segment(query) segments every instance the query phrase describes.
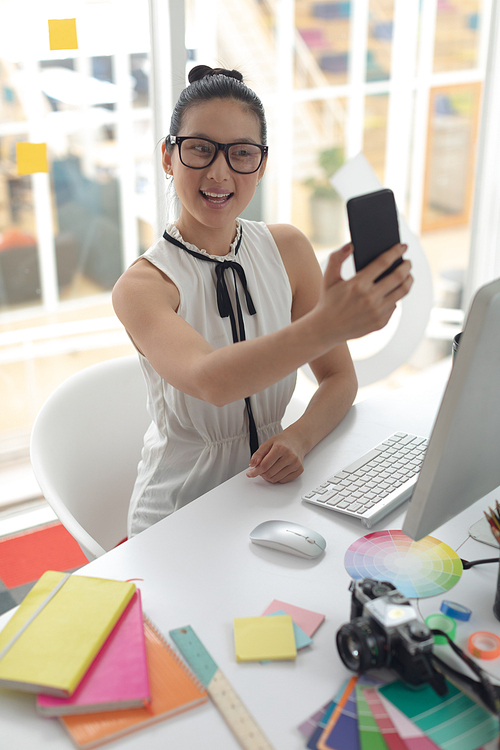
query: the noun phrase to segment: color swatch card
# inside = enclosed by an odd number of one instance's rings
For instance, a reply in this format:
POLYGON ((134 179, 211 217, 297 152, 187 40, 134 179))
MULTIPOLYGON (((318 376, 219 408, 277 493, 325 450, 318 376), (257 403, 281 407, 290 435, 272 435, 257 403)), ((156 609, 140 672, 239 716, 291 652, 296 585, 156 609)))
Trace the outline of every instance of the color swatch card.
POLYGON ((60 698, 41 694, 37 696, 37 709, 40 714, 46 716, 56 716, 88 713, 146 706, 150 700, 150 693, 143 618, 140 591, 137 589, 127 607, 73 695, 68 698, 60 698))
POLYGON ((324 705, 320 710, 316 712, 298 727, 299 732, 304 736, 307 741, 307 746, 308 750, 316 750, 318 742, 338 702, 341 698, 347 686, 348 681, 346 680, 339 689, 333 699, 324 705))
MULTIPOLYGON (((303 648, 312 644, 313 640, 294 622, 292 617, 292 623, 296 647, 297 651, 303 648)), ((287 613, 283 610, 278 610, 274 612, 264 615, 268 617, 273 616, 285 616, 287 613)))
POLYGON ((303 737, 308 741, 324 717, 329 707, 332 705, 333 701, 329 701, 312 715, 300 724, 297 728, 303 737))
POLYGON ((250 617, 234 619, 234 637, 236 658, 238 662, 251 661, 278 660, 291 660, 296 658, 297 653, 292 618, 288 615, 269 617, 250 617))
MULTIPOLYGON (((311 734, 308 740, 307 745, 308 750, 317 750, 318 743, 337 705, 338 700, 342 697, 343 689, 335 698, 335 699, 328 704, 323 714, 317 724, 317 726, 311 734)), ((347 681, 344 688, 347 684, 347 681)))
POLYGON ((325 615, 309 610, 278 600, 273 600, 267 609, 263 612, 263 616, 269 614, 278 610, 282 610, 292 617, 294 623, 300 627, 310 638, 313 635, 325 619, 325 615))
POLYGON ((410 690, 400 680, 380 688, 380 692, 421 729, 437 745, 444 750, 475 750, 496 737, 498 733, 498 720, 478 705, 447 680, 448 694, 439 697, 428 684, 418 690, 410 690))
POLYGON ((355 688, 358 680, 358 676, 353 676, 349 680, 345 689, 338 701, 316 745, 317 750, 360 750, 356 701, 356 692, 355 688))
POLYGON ((383 694, 377 691, 380 700, 383 706, 394 726, 398 734, 405 744, 406 750, 437 750, 437 745, 415 724, 392 703, 385 698, 383 694))
MULTIPOLYGON (((356 686, 356 700, 358 723, 358 730, 361 750, 389 750, 373 712, 373 706, 369 703, 361 685, 358 683, 356 686)), ((404 748, 399 749, 404 750, 404 748)))
POLYGON ((385 742, 386 747, 390 750, 409 750, 403 739, 400 735, 385 707, 385 706, 377 689, 372 687, 365 687, 363 690, 364 697, 367 705, 385 742))

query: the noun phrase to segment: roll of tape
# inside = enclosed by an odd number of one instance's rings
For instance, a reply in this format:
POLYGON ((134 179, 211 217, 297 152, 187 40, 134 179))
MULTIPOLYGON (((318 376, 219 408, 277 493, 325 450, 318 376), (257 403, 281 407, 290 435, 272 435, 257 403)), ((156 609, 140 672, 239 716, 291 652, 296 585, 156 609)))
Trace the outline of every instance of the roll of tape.
MULTIPOLYGON (((436 629, 444 631, 454 642, 456 633, 456 621, 444 614, 436 613, 428 616, 424 621, 431 630, 436 629)), ((435 644, 439 645, 448 643, 447 639, 441 635, 433 635, 435 644)))
POLYGON ((491 660, 500 656, 500 638, 491 632, 483 631, 478 631, 470 635, 468 643, 468 648, 470 653, 477 658, 485 660, 491 660))
POLYGON ((446 600, 444 600, 441 604, 440 608, 442 613, 457 620, 463 621, 467 621, 470 619, 472 612, 470 609, 460 604, 446 600))

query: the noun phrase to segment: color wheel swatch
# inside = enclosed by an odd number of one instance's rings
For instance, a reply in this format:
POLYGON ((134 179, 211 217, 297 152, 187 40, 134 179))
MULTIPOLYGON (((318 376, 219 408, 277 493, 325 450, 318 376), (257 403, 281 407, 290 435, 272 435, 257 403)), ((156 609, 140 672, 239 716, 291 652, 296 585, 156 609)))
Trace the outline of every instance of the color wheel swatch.
POLYGON ((385 530, 369 534, 359 539, 350 546, 345 554, 344 563, 347 571, 353 579, 369 578, 392 582, 402 594, 409 598, 423 598, 441 594, 452 588, 460 579, 462 572, 462 563, 456 552, 447 545, 435 538, 427 536, 416 543, 400 530, 385 530))

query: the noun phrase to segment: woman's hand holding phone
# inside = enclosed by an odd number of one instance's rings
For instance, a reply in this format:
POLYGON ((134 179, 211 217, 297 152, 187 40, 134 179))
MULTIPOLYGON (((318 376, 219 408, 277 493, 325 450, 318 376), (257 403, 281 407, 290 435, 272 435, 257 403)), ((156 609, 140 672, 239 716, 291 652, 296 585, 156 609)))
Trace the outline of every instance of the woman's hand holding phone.
POLYGON ((353 251, 353 245, 349 243, 339 250, 331 254, 324 276, 323 289, 318 306, 322 313, 322 320, 331 334, 339 337, 338 343, 366 335, 385 326, 396 309, 396 303, 410 292, 413 281, 410 261, 402 259, 408 247, 399 243, 384 252, 349 279, 344 281, 341 274, 342 265, 353 251))

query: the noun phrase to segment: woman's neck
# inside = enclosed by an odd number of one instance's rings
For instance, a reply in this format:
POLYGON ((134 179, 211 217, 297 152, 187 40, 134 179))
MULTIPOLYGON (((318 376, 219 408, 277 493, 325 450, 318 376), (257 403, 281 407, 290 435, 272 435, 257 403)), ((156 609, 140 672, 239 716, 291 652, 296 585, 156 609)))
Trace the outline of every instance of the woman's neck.
POLYGON ((235 241, 237 230, 237 224, 235 222, 228 226, 214 228, 203 225, 184 221, 181 213, 181 217, 174 223, 180 233, 184 241, 194 245, 198 248, 205 250, 209 255, 223 256, 227 255, 231 249, 231 244, 235 241))

